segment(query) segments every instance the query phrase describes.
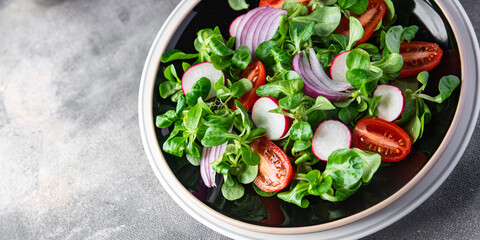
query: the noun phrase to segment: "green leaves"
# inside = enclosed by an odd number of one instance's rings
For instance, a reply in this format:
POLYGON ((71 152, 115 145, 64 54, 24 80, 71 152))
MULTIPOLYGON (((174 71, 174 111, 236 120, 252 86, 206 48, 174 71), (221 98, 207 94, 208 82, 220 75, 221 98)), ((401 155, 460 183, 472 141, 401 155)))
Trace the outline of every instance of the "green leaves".
POLYGON ((340 9, 336 7, 324 7, 314 10, 310 15, 304 16, 298 16, 293 18, 292 21, 305 24, 315 23, 314 28, 314 33, 318 36, 322 37, 326 37, 332 33, 338 26, 342 17, 340 9))
POLYGON ((313 195, 320 196, 326 193, 331 188, 332 184, 333 181, 331 177, 327 177, 323 178, 320 171, 315 169, 311 171, 305 175, 306 180, 308 181, 310 185, 308 191, 309 194, 313 195))
POLYGON ((352 69, 347 71, 346 76, 348 82, 354 87, 360 90, 360 93, 365 96, 369 96, 373 91, 376 88, 378 81, 382 76, 382 72, 377 72, 377 73, 362 69, 352 69))
POLYGON ((293 71, 290 71, 284 75, 284 79, 266 84, 261 86, 257 88, 256 92, 258 96, 262 97, 267 96, 278 98, 283 94, 289 96, 299 92, 303 89, 303 81, 297 73, 293 71))
POLYGON ((174 49, 164 53, 161 57, 161 62, 164 63, 170 62, 176 60, 185 60, 197 58, 199 54, 197 53, 192 54, 188 54, 176 49, 174 49))
POLYGON ((409 89, 405 91, 406 103, 406 107, 401 118, 395 122, 404 129, 409 135, 413 143, 414 142, 423 136, 425 125, 431 120, 431 112, 425 101, 425 100, 437 103, 441 103, 450 97, 453 92, 460 84, 460 80, 458 77, 451 75, 445 76, 440 79, 438 88, 439 94, 434 97, 421 93, 426 89, 429 76, 428 72, 420 72, 417 77, 417 81, 422 85, 414 92, 409 89))
MULTIPOLYGON (((241 155, 244 162, 248 165, 253 166, 257 166, 260 161, 260 159, 259 155, 253 152, 249 146, 241 146, 241 155)), ((256 177, 256 174, 255 175, 256 177)))
POLYGON ((197 105, 196 105, 188 111, 186 115, 184 120, 185 124, 185 127, 189 130, 195 130, 198 126, 199 123, 202 116, 202 110, 201 106, 197 105))
POLYGON ((343 201, 356 192, 361 185, 369 183, 373 175, 377 170, 381 162, 381 157, 377 154, 363 151, 359 149, 340 149, 333 152, 328 159, 326 168, 322 176, 324 178, 330 177, 332 180, 332 188, 320 196, 324 199, 332 202, 343 201))
POLYGON ((395 79, 399 74, 403 66, 403 58, 400 54, 396 53, 392 53, 379 61, 372 64, 374 66, 380 68, 383 72, 383 76, 389 80, 395 79))
POLYGON ((378 169, 381 163, 381 156, 378 154, 372 152, 364 151, 361 150, 356 148, 351 149, 362 159, 363 165, 363 170, 362 181, 364 184, 370 182, 374 174, 378 169))
POLYGON ((227 184, 227 181, 222 185, 221 190, 223 196, 228 200, 233 201, 241 198, 244 194, 245 190, 242 184, 239 183, 239 182, 232 179, 231 178, 232 184, 232 185, 227 184))
POLYGON ((250 55, 248 47, 244 46, 241 46, 237 48, 231 59, 232 63, 239 69, 246 69, 246 68, 250 62, 252 57, 250 55))
POLYGON ((245 92, 247 92, 251 90, 252 88, 252 82, 247 79, 243 78, 238 81, 234 83, 233 83, 230 89, 231 93, 231 96, 235 98, 239 98, 243 96, 245 92))
POLYGON ((177 120, 178 119, 177 115, 174 110, 170 110, 165 113, 156 117, 156 126, 159 128, 165 128, 171 126, 171 124, 177 120))
POLYGON ((194 83, 194 84, 190 90, 186 95, 185 97, 188 104, 192 106, 197 104, 198 98, 206 99, 208 96, 211 89, 211 82, 208 78, 204 77, 201 78, 201 79, 194 83))
POLYGON ((175 68, 173 64, 171 64, 165 68, 164 75, 164 76, 167 81, 162 82, 159 86, 159 93, 161 97, 165 99, 169 97, 171 97, 172 102, 177 102, 178 96, 183 95, 183 93, 181 89, 181 85, 180 83, 181 81, 178 76, 175 68))
POLYGON ((368 0, 338 0, 338 2, 339 6, 343 9, 349 10, 354 13, 356 14, 360 14, 364 13, 368 6, 368 0))
POLYGON ((173 83, 169 81, 164 81, 166 82, 162 82, 159 86, 159 92, 161 97, 165 99, 172 95, 176 92, 180 90, 181 90, 181 85, 177 83, 173 83))
POLYGON ((356 184, 361 178, 363 174, 363 163, 361 158, 356 152, 349 149, 341 149, 335 151, 329 156, 324 174, 326 176, 330 176, 336 185, 349 187, 356 184))
POLYGON ((247 4, 245 0, 228 0, 228 2, 230 6, 233 10, 238 11, 246 9, 248 9, 249 5, 250 4, 247 4))
POLYGON ((386 46, 388 50, 392 53, 399 53, 400 47, 402 40, 403 27, 399 25, 397 26, 392 27, 387 31, 386 38, 386 46))
POLYGON ((410 42, 415 36, 418 31, 418 27, 414 25, 408 27, 404 27, 397 25, 398 26, 393 26, 389 28, 386 32, 382 31, 380 39, 380 45, 382 49, 384 48, 383 56, 387 56, 391 53, 399 53, 401 43, 404 41, 410 42))
POLYGON ((235 168, 237 172, 234 174, 237 176, 237 180, 241 183, 243 184, 247 184, 252 183, 257 176, 258 172, 258 168, 259 169, 257 165, 239 164, 239 168, 235 168))
POLYGON ((292 0, 286 0, 282 5, 282 10, 286 10, 289 16, 295 15, 296 16, 298 15, 303 16, 308 14, 308 9, 306 6, 299 2, 292 0))
POLYGON ((241 79, 233 83, 229 83, 230 87, 225 86, 221 81, 216 82, 214 86, 214 88, 216 91, 217 98, 227 101, 231 98, 238 98, 242 97, 245 93, 251 90, 253 86, 251 82, 247 79, 241 79))
POLYGON ((237 139, 239 138, 236 134, 230 133, 228 131, 221 127, 215 126, 213 126, 208 128, 201 142, 203 146, 211 147, 220 145, 230 140, 237 139))
POLYGON ((297 53, 301 51, 302 47, 302 45, 308 41, 311 37, 313 34, 315 30, 315 22, 312 22, 305 26, 306 25, 301 23, 295 22, 290 22, 289 32, 291 39, 295 46, 295 53, 297 53))
POLYGON ((235 51, 229 48, 226 44, 222 38, 212 38, 209 43, 209 47, 210 47, 212 52, 217 55, 223 57, 231 55, 236 52, 235 51))
POLYGON ((294 186, 295 187, 289 191, 281 192, 277 194, 278 197, 283 200, 287 202, 293 203, 302 208, 306 208, 310 205, 308 199, 304 198, 308 192, 308 190, 310 186, 310 184, 306 182, 301 182, 294 186))
POLYGON ((308 207, 309 203, 305 196, 310 195, 320 196, 325 200, 335 202, 345 200, 359 189, 362 184, 368 184, 377 170, 381 162, 381 156, 375 153, 367 152, 358 149, 340 149, 333 152, 330 156, 323 174, 317 169, 311 169, 307 174, 298 173, 295 178, 298 182, 288 191, 278 193, 277 196, 283 200, 297 205, 303 208, 308 207))
POLYGON ((346 59, 346 64, 349 70, 350 69, 368 69, 370 65, 370 57, 369 53, 362 49, 358 48, 349 52, 346 59))
POLYGON ((402 38, 407 41, 410 42, 415 36, 419 29, 419 27, 415 25, 410 26, 405 28, 404 29, 402 33, 402 38))
POLYGON ((434 102, 441 103, 447 99, 460 84, 460 81, 458 77, 451 75, 447 76, 445 76, 440 79, 439 87, 438 88, 440 93, 434 98, 434 102))
POLYGON ((308 115, 310 113, 314 111, 325 110, 331 110, 335 109, 335 108, 331 102, 329 100, 322 96, 318 96, 315 100, 314 104, 306 110, 301 113, 301 116, 304 117, 308 115))
POLYGON ((350 105, 346 107, 341 109, 340 110, 338 114, 339 119, 343 122, 347 124, 352 124, 353 126, 356 119, 360 112, 358 111, 356 107, 350 105))
POLYGON ((354 17, 350 16, 352 17, 349 17, 349 28, 350 30, 349 35, 349 39, 348 44, 346 48, 347 51, 351 49, 355 43, 355 42, 359 40, 363 37, 364 33, 364 30, 362 25, 358 19, 354 17))
POLYGON ((291 139, 294 140, 311 140, 313 136, 313 132, 311 127, 310 124, 309 124, 305 122, 297 122, 291 126, 290 131, 289 129, 291 139))
POLYGON ((295 94, 287 96, 279 100, 279 104, 283 109, 290 110, 295 108, 299 106, 301 103, 303 97, 303 93, 295 93, 295 94))

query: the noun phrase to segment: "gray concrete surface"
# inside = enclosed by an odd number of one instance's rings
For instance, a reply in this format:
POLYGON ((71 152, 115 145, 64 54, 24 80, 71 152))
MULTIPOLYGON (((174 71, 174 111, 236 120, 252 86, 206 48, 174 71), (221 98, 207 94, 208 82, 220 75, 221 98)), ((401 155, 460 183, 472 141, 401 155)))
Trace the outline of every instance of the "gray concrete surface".
MULTIPOLYGON (((144 61, 155 35, 170 12, 180 0, 99 0, 0 0, 0 239, 225 239, 227 238, 207 228, 184 212, 167 194, 157 180, 144 153, 138 128, 137 109, 138 86, 144 61)), ((478 125, 473 138, 458 166, 438 191, 415 211, 396 223, 366 239, 480 239, 480 203, 479 178, 480 133, 478 125)), ((480 7, 477 0, 461 0, 478 33, 480 7)))

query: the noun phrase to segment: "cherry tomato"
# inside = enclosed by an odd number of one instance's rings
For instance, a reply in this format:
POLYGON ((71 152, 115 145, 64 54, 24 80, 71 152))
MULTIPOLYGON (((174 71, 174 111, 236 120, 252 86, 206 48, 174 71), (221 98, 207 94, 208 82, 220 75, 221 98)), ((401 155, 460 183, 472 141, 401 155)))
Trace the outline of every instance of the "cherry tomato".
POLYGON ((383 162, 396 162, 405 158, 411 150, 411 141, 408 134, 401 128, 395 124, 376 117, 367 117, 360 120, 353 131, 353 145, 360 149, 377 153, 381 155, 383 162))
POLYGON ((404 61, 404 65, 398 78, 400 78, 419 75, 418 74, 423 71, 430 71, 439 64, 443 55, 443 51, 436 43, 432 43, 420 41, 412 41, 409 43, 404 41, 400 46, 400 53, 402 56, 404 61))
POLYGON ((250 91, 245 93, 242 97, 238 99, 241 104, 245 107, 247 111, 251 109, 256 100, 260 97, 256 94, 256 89, 260 86, 265 84, 266 78, 266 72, 263 63, 259 61, 256 61, 249 64, 246 69, 242 71, 240 75, 240 79, 245 78, 249 79, 252 83, 253 87, 250 91))
MULTIPOLYGON (((283 4, 286 0, 260 0, 259 6, 269 6, 274 7, 280 9, 281 9, 283 4)), ((306 5, 311 1, 309 0, 294 0, 303 4, 306 5)))
POLYGON ((288 186, 292 176, 293 170, 289 159, 283 150, 271 141, 264 137, 256 139, 250 144, 253 152, 257 153, 260 157, 260 161, 258 165, 259 170, 257 176, 254 181, 255 185, 265 192, 277 192, 288 186))
MULTIPOLYGON (((369 0, 369 4, 365 12, 359 15, 351 13, 351 16, 355 17, 359 20, 362 25, 364 29, 364 34, 362 38, 357 41, 355 45, 359 45, 368 41, 375 31, 379 23, 384 16, 386 12, 386 8, 384 0, 369 0)), ((335 31, 334 33, 349 36, 349 20, 344 16, 341 20, 340 24, 335 31)))

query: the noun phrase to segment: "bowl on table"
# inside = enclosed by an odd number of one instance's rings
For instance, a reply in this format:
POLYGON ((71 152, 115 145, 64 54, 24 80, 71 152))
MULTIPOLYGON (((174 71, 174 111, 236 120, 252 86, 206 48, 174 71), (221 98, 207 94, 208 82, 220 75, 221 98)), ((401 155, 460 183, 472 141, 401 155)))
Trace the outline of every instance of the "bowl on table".
MULTIPOLYGON (((412 147, 412 151, 406 159, 387 167, 381 167, 370 184, 364 187, 344 202, 336 203, 325 202, 318 198, 310 198, 310 207, 303 209, 275 198, 264 198, 257 195, 254 190, 246 187, 246 193, 240 200, 228 201, 223 198, 218 188, 206 188, 201 181, 199 168, 191 165, 183 158, 178 158, 162 152, 161 147, 169 133, 169 129, 160 129, 155 126, 155 116, 175 107, 173 103, 160 97, 158 91, 159 83, 164 81, 163 71, 167 65, 160 63, 161 54, 172 49, 179 49, 185 52, 194 52, 194 41, 198 30, 218 26, 224 35, 228 34, 228 26, 233 19, 244 12, 237 12, 231 9, 226 0, 219 1, 207 0, 185 0, 180 2, 160 30, 151 48, 144 67, 139 92, 139 117, 141 134, 146 153, 153 170, 163 186, 173 199, 188 213, 202 223, 212 229, 232 238, 263 239, 271 238, 282 239, 290 239, 296 236, 319 239, 325 238, 338 239, 349 237, 357 238, 368 235, 385 227, 406 215, 428 198, 443 182, 457 164, 472 135, 478 115, 479 105, 479 52, 477 39, 467 16, 459 2, 448 0, 400 0, 394 1, 398 17, 396 24, 407 25, 415 24, 421 28, 414 39, 438 43, 445 52, 440 65, 430 72, 430 79, 439 79, 442 75, 453 74, 461 78, 461 84, 449 100, 432 109, 432 119, 422 139, 412 147)), ((251 1, 251 7, 259 2, 251 1)))

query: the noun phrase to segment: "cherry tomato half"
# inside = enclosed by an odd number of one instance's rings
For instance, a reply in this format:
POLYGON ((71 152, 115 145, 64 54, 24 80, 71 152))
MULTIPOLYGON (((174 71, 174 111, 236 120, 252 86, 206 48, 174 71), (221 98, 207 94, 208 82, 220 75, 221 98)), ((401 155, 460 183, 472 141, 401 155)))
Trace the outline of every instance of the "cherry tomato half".
POLYGON ((395 124, 376 117, 367 117, 360 120, 353 131, 353 145, 360 149, 377 153, 381 155, 383 162, 396 162, 405 158, 411 150, 411 141, 408 134, 401 128, 395 124))
MULTIPOLYGON (((364 29, 364 34, 362 38, 357 41, 355 45, 359 45, 368 41, 375 31, 379 23, 385 15, 386 11, 386 6, 384 0, 369 0, 369 4, 365 12, 359 15, 351 13, 351 16, 355 17, 359 20, 362 25, 364 29)), ((349 19, 343 16, 339 25, 334 33, 349 36, 349 19)))
POLYGON ((400 53, 402 56, 404 61, 404 65, 398 78, 408 77, 417 75, 423 71, 430 71, 439 64, 443 55, 443 51, 436 43, 432 43, 420 41, 412 41, 409 43, 404 41, 400 46, 400 53))
MULTIPOLYGON (((269 6, 274 7, 280 9, 281 9, 283 4, 286 0, 260 0, 259 7, 264 6, 269 6)), ((309 0, 294 0, 303 4, 306 5, 311 1, 309 0)))
POLYGON ((250 91, 245 93, 242 97, 238 99, 241 104, 245 107, 247 111, 251 109, 256 100, 260 97, 256 94, 256 89, 260 86, 265 84, 266 78, 266 72, 263 63, 259 61, 256 61, 249 64, 246 69, 242 71, 240 75, 240 79, 245 78, 249 79, 252 83, 253 87, 250 91))
POLYGON ((277 192, 289 185, 293 172, 292 166, 287 156, 283 150, 271 141, 264 137, 256 139, 250 144, 253 152, 257 153, 260 157, 260 161, 258 167, 259 169, 258 174, 254 181, 255 185, 265 192, 277 192))

